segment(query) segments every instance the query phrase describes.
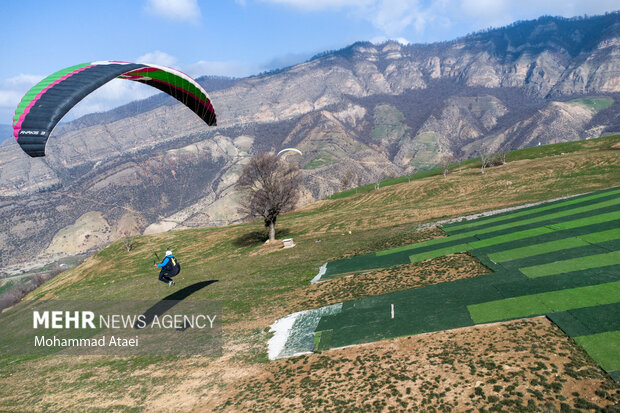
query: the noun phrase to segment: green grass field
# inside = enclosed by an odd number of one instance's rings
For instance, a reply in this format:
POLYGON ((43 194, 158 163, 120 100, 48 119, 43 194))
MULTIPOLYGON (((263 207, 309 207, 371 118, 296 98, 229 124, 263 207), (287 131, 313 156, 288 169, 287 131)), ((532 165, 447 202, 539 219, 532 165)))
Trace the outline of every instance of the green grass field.
MULTIPOLYGON (((315 331, 329 331, 329 344, 338 347, 386 338, 532 316, 561 314, 580 309, 591 309, 590 314, 596 314, 596 309, 620 303, 620 187, 465 222, 444 225, 443 229, 449 236, 327 263, 326 280, 337 278, 341 275, 421 261, 458 252, 471 252, 495 272, 487 275, 343 303, 341 312, 322 317, 315 331), (390 316, 392 305, 395 309, 395 317, 390 316)), ((609 330, 575 336, 589 354, 615 377, 620 354, 612 352, 618 345, 607 341, 617 338, 618 323, 602 322, 609 330)), ((570 334, 580 322, 578 317, 558 316, 557 324, 570 334)), ((601 312, 603 321, 616 316, 601 312)))
POLYGON ((574 99, 568 102, 574 103, 578 103, 586 106, 596 111, 606 109, 612 105, 614 101, 612 98, 608 97, 597 98, 596 96, 591 98, 584 98, 574 99))

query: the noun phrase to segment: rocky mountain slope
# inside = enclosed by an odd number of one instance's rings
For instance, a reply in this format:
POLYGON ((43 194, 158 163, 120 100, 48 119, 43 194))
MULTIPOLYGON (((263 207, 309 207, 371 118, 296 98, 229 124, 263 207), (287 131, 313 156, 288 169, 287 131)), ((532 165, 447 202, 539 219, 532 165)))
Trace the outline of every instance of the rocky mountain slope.
POLYGON ((201 79, 213 100, 218 116, 218 127, 208 128, 188 109, 161 95, 102 114, 91 115, 58 127, 49 139, 46 158, 32 159, 24 155, 12 139, 4 143, 0 164, 0 221, 6 230, 0 233, 0 268, 36 257, 95 248, 129 233, 165 231, 174 228, 224 224, 238 219, 233 185, 245 160, 254 153, 294 146, 303 151, 303 156, 289 155, 288 160, 299 163, 304 172, 303 203, 315 200, 350 186, 434 167, 445 154, 460 159, 527 146, 588 138, 620 131, 620 13, 581 19, 543 18, 471 35, 449 42, 421 45, 356 43, 344 49, 322 54, 302 64, 246 79, 201 79))

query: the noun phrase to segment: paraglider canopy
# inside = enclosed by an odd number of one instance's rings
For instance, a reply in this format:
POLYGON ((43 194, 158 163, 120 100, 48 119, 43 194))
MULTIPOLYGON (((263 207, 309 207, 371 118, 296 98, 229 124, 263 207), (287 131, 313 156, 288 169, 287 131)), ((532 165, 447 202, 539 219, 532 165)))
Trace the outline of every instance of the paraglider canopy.
POLYGON ((216 115, 208 95, 201 85, 189 76, 177 70, 157 65, 114 61, 100 61, 76 65, 61 70, 45 78, 27 92, 17 107, 13 121, 14 137, 26 153, 32 157, 45 156, 45 146, 50 133, 63 116, 82 99, 95 90, 113 79, 118 78, 136 81, 150 85, 174 97, 192 110, 209 125, 216 125, 216 115))
POLYGON ((303 155, 301 151, 295 148, 286 148, 284 149, 283 149, 277 153, 278 156, 289 151, 292 151, 298 153, 299 155, 303 155))

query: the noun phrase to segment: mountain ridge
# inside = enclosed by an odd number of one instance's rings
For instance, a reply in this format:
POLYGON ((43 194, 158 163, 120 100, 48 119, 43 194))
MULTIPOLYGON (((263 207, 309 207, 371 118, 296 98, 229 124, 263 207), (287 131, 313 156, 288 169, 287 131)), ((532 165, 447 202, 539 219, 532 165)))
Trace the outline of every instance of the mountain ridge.
POLYGON ((218 115, 218 128, 208 128, 181 105, 158 94, 141 104, 152 109, 122 118, 132 106, 60 125, 49 140, 46 159, 28 159, 14 142, 8 142, 0 166, 0 220, 22 222, 1 238, 0 267, 8 256, 21 261, 44 252, 61 229, 75 224, 85 213, 100 212, 112 234, 122 234, 123 213, 138 213, 139 232, 229 223, 238 220, 233 184, 245 160, 254 153, 279 149, 284 146, 299 146, 305 156, 289 159, 304 168, 304 202, 322 198, 346 187, 343 176, 354 175, 352 182, 359 185, 434 167, 445 154, 463 160, 490 151, 504 151, 526 146, 595 137, 620 131, 620 79, 620 12, 585 19, 541 18, 441 43, 405 46, 392 41, 377 45, 362 41, 335 52, 327 52, 298 65, 242 79, 221 79, 221 88, 207 86, 218 115), (28 224, 35 221, 45 222, 43 229, 28 224), (539 42, 547 36, 550 40, 545 46, 539 42))

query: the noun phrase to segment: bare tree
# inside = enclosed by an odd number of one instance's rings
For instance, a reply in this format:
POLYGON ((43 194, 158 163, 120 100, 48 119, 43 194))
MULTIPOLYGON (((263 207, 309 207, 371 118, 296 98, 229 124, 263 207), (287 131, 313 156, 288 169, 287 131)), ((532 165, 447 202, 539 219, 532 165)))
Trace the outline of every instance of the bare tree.
POLYGON ((135 236, 128 234, 130 233, 125 233, 125 234, 122 239, 123 240, 123 244, 129 253, 134 246, 135 244, 135 236))
POLYGON ((480 155, 481 163, 481 173, 484 174, 485 172, 486 167, 490 166, 492 161, 494 157, 494 155, 489 153, 483 153, 480 155))
POLYGON ((497 152, 497 159, 503 166, 506 162, 506 158, 508 153, 507 151, 497 152))
POLYGON ((454 163, 455 160, 453 155, 451 154, 445 153, 447 154, 443 154, 440 158, 440 165, 443 170, 443 174, 444 178, 446 177, 449 172, 450 165, 454 163))
POLYGON ((353 183, 356 176, 356 175, 351 169, 347 169, 340 177, 340 187, 341 191, 343 191, 349 189, 353 183))
POLYGON ((260 153, 250 159, 249 163, 245 165, 235 187, 242 194, 241 207, 237 210, 249 218, 259 217, 263 219, 266 227, 269 228, 269 241, 275 241, 275 224, 279 214, 292 210, 296 205, 299 198, 299 187, 301 183, 301 175, 297 166, 286 162, 273 153, 260 153))

